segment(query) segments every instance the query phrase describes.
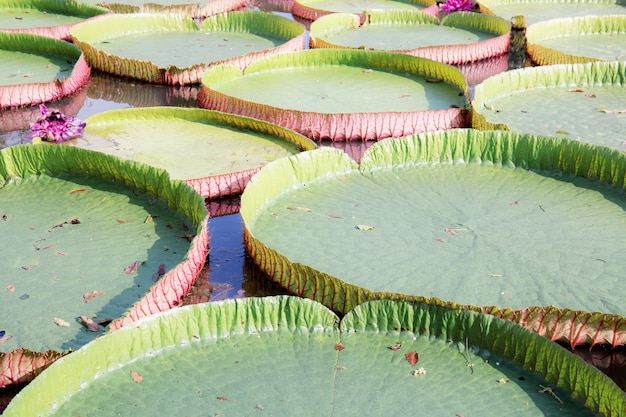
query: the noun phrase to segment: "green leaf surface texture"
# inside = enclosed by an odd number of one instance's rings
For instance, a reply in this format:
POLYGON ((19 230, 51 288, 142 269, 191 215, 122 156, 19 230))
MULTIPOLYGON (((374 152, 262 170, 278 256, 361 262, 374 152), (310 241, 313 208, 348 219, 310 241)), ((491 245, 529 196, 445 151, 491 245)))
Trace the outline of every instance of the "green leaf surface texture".
POLYGON ((613 61, 581 64, 545 66, 512 71, 494 76, 476 86, 474 98, 472 102, 475 116, 473 126, 479 128, 501 125, 513 131, 566 138, 619 149, 623 149, 626 138, 626 115, 623 98, 626 91, 626 62, 613 61), (487 121, 487 125, 479 121, 481 118, 487 121))
POLYGON ((4 0, 0 6, 0 28, 5 29, 19 29, 56 26, 70 24, 74 24, 83 21, 88 18, 109 12, 108 10, 98 6, 74 1, 50 0, 4 0))
POLYGON ((570 17, 580 17, 594 15, 611 15, 626 14, 626 2, 623 0, 484 0, 479 3, 489 11, 489 12, 508 20, 516 16, 524 16, 526 25, 531 25, 539 22, 570 17))
POLYGON ((441 24, 436 17, 419 12, 406 12, 391 11, 387 12, 373 12, 367 15, 366 22, 360 26, 360 19, 358 15, 337 13, 322 17, 311 24, 311 36, 321 38, 334 45, 357 48, 362 47, 369 49, 397 51, 414 49, 420 47, 468 44, 490 39, 508 32, 508 26, 505 21, 497 17, 472 13, 456 13, 447 17, 441 24), (456 15, 463 15, 465 19, 459 19, 456 15))
POLYGON ((226 95, 272 107, 301 111, 323 113, 382 112, 402 112, 445 109, 453 105, 464 107, 465 96, 459 96, 459 88, 464 88, 465 84, 461 73, 446 65, 419 58, 383 52, 348 50, 330 50, 324 49, 292 54, 279 54, 250 64, 243 73, 236 76, 234 71, 217 69, 215 75, 208 73, 203 77, 203 83, 226 95), (425 78, 446 81, 442 83, 428 83, 425 78))
POLYGON ((271 163, 255 177, 243 194, 241 212, 248 235, 248 250, 263 269, 296 294, 312 297, 340 311, 377 294, 401 294, 446 300, 464 305, 509 307, 516 309, 539 305, 624 315, 623 294, 618 294, 622 265, 618 252, 624 233, 624 153, 571 141, 501 132, 481 132, 470 130, 454 130, 380 142, 372 146, 362 158, 360 170, 350 168, 339 151, 320 149, 304 156, 271 163), (300 173, 321 172, 328 171, 315 179, 300 173), (296 179, 275 183, 274 179, 290 176, 296 179), (593 291, 582 290, 592 277, 593 291), (334 165, 341 167, 333 174, 334 165))
POLYGON ((84 136, 74 141, 74 145, 149 164, 167 170, 172 178, 184 180, 224 175, 261 167, 273 160, 298 153, 298 145, 305 149, 313 149, 317 146, 307 139, 283 128, 253 119, 200 109, 189 109, 163 107, 159 108, 128 109, 109 111, 92 116, 86 120, 87 126, 84 136))
POLYGON ((423 8, 427 2, 409 1, 379 0, 355 0, 339 2, 324 0, 299 0, 297 3, 301 6, 317 10, 322 10, 326 12, 360 13, 367 12, 371 10, 414 10, 423 8))
POLYGON ((273 415, 340 416, 389 413, 395 415, 408 410, 418 410, 420 415, 461 414, 539 416, 561 412, 574 416, 593 416, 595 411, 616 417, 623 411, 626 397, 613 382, 597 370, 558 346, 511 323, 482 314, 400 302, 381 301, 364 304, 348 314, 340 324, 337 316, 319 304, 309 300, 286 296, 244 299, 190 306, 147 318, 90 343, 79 351, 56 362, 20 393, 5 411, 4 416, 111 415, 175 415, 183 408, 186 416, 269 414, 273 415), (411 351, 416 353, 418 361, 413 367, 405 358, 411 351))
POLYGON ((204 18, 238 9, 246 5, 245 0, 214 0, 202 2, 190 2, 187 0, 153 0, 149 1, 139 0, 123 0, 111 2, 103 2, 100 0, 85 0, 85 3, 100 5, 116 13, 136 13, 140 12, 147 13, 171 13, 182 14, 194 18, 204 18))
POLYGON ((0 82, 0 86, 11 86, 35 83, 47 83, 57 80, 61 81, 70 76, 74 66, 81 54, 80 50, 67 42, 35 35, 18 33, 0 33, 0 82))
POLYGON ((5 240, 0 260, 3 271, 0 302, 4 307, 0 313, 3 328, 12 338, 1 345, 5 352, 20 347, 38 351, 76 349, 102 333, 88 331, 76 318, 83 316, 107 322, 122 317, 166 272, 182 266, 192 246, 186 236, 192 237, 203 230, 205 211, 202 198, 184 183, 171 181, 165 171, 73 147, 43 144, 11 147, 1 151, 0 175, 2 187, 0 193, 2 218, 0 225, 5 240))
POLYGON ((86 57, 95 67, 108 72, 118 73, 113 69, 121 66, 133 73, 120 75, 128 75, 149 81, 157 77, 158 69, 191 69, 251 54, 270 51, 280 47, 304 32, 303 26, 283 17, 262 12, 249 11, 247 12, 233 12, 209 18, 198 27, 192 18, 179 14, 113 14, 78 25, 71 30, 73 39, 85 53, 86 57))
POLYGON ((589 16, 574 18, 556 19, 531 25, 527 30, 527 39, 529 43, 529 52, 535 61, 543 65, 549 64, 568 63, 565 59, 585 58, 589 60, 620 61, 626 60, 626 14, 621 15, 601 16, 589 16), (540 47, 543 60, 537 60, 533 55, 532 47, 540 47), (548 58, 551 54, 557 55, 553 61, 548 58))

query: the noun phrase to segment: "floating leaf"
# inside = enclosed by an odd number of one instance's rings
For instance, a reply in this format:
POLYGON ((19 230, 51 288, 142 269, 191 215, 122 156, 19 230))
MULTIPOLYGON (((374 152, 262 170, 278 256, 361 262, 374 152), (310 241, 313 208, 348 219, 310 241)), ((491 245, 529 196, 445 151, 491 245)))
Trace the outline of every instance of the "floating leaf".
POLYGON ((395 351, 399 350, 402 346, 402 343, 400 342, 395 345, 387 347, 390 348, 388 349, 395 351))
POLYGON ((152 222, 153 218, 151 215, 148 215, 144 221, 145 224, 152 222))
POLYGON ((124 272, 127 274, 132 274, 137 272, 138 267, 139 263, 138 261, 135 261, 132 263, 124 269, 124 272))
POLYGON ((412 352, 407 352, 405 355, 405 357, 410 364, 411 366, 415 366, 417 364, 418 360, 418 353, 414 351, 410 351, 412 352))
POLYGON ((86 327, 88 331, 93 332, 99 332, 100 330, 100 326, 95 322, 88 317, 86 316, 79 316, 79 321, 86 327))
POLYGON ((338 351, 341 351, 345 349, 345 348, 342 344, 341 342, 334 344, 334 349, 338 351))
POLYGON ((139 372, 135 371, 131 371, 130 374, 132 379, 135 383, 139 383, 142 382, 143 378, 143 377, 139 372))
POLYGON ((361 225, 357 225, 357 229, 364 231, 369 231, 375 229, 375 226, 368 225, 364 225, 360 224, 361 225))
POLYGON ((86 304, 87 303, 93 298, 104 294, 104 292, 99 290, 96 290, 89 293, 84 294, 83 296, 83 300, 86 304))
POLYGON ((288 210, 298 211, 311 212, 311 209, 304 207, 287 207, 288 210))
POLYGON ((611 110, 605 109, 601 109, 602 112, 609 114, 617 114, 626 113, 626 109, 611 110))
POLYGON ((9 292, 13 292, 15 291, 15 287, 13 285, 9 285, 8 284, 7 289, 9 292))
POLYGON ((217 400, 224 401, 229 401, 229 398, 223 396, 219 396, 215 398, 219 399, 217 400))
POLYGON ((81 193, 86 191, 87 190, 83 188, 81 189, 76 189, 72 191, 69 193, 70 195, 78 193, 81 193))
POLYGON ((443 230, 450 235, 456 235, 456 231, 454 229, 446 228, 443 230))
POLYGON ((3 331, 1 332, 0 333, 0 343, 3 343, 9 340, 13 337, 12 335, 8 335, 4 334, 7 332, 3 331))
POLYGON ((560 130, 556 130, 556 133, 559 134, 566 135, 570 135, 570 133, 566 131, 562 130, 558 129, 560 130))
POLYGON ((69 327, 70 325, 69 323, 59 318, 54 317, 54 322, 57 326, 62 327, 69 327))

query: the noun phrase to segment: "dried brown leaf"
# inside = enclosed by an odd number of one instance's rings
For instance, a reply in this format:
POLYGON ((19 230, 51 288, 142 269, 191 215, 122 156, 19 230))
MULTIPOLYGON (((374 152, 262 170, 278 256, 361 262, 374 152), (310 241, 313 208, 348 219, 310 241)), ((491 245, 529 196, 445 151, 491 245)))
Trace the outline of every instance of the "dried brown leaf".
POLYGON ((130 375, 132 379, 135 383, 141 383, 143 379, 143 377, 139 372, 135 371, 131 371, 130 374, 130 375))
POLYGON ((412 352, 407 352, 405 355, 405 357, 411 366, 415 366, 418 362, 418 353, 414 351, 410 351, 412 352))
POLYGON ((138 267, 139 263, 138 261, 135 261, 132 263, 124 269, 124 272, 127 274, 132 274, 137 272, 138 267))
POLYGON ((100 326, 95 322, 88 317, 86 316, 79 316, 79 321, 86 327, 88 331, 95 332, 100 332, 100 326))
POLYGON ((99 290, 94 290, 96 291, 92 291, 83 295, 83 300, 86 304, 87 303, 93 298, 97 296, 103 295, 105 294, 104 292, 99 290))
POLYGON ((69 327, 70 325, 71 324, 67 322, 62 319, 54 317, 54 322, 57 326, 62 327, 69 327))

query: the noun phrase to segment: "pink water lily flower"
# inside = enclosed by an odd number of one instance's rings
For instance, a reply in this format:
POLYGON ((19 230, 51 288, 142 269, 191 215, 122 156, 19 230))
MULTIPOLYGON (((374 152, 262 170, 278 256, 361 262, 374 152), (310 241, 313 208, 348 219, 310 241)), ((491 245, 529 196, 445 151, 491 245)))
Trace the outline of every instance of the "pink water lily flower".
POLYGON ((472 11, 474 4, 474 0, 448 0, 440 5, 440 10, 447 14, 450 14, 457 11, 472 11))
POLYGON ((36 122, 30 125, 31 132, 28 137, 33 138, 38 137, 44 140, 52 142, 63 142, 81 136, 87 123, 73 116, 68 117, 58 111, 49 111, 45 105, 40 105, 41 118, 36 122))

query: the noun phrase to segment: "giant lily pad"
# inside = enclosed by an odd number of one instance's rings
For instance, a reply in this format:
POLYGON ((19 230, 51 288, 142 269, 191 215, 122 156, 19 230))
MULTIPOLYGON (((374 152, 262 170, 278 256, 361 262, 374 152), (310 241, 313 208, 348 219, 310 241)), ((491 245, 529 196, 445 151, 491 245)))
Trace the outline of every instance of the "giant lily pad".
POLYGON ((528 53, 532 60, 539 65, 568 64, 591 62, 600 60, 609 61, 626 61, 626 14, 622 15, 600 16, 589 16, 573 18, 557 19, 534 24, 527 28, 528 53))
POLYGON ((253 62, 243 70, 233 65, 225 65, 212 68, 203 75, 199 101, 204 108, 238 114, 272 122, 296 131, 312 139, 353 140, 382 139, 427 131, 466 126, 467 87, 462 74, 453 67, 427 59, 397 53, 343 49, 315 49, 292 53, 278 54, 253 62))
POLYGON ((71 29, 72 40, 84 51, 87 61, 94 67, 104 72, 160 84, 188 84, 199 83, 203 72, 208 68, 217 64, 229 63, 243 67, 251 61, 267 55, 304 49, 304 27, 298 23, 284 17, 256 11, 222 13, 203 20, 199 27, 192 18, 181 15, 155 14, 144 14, 108 15, 78 25, 71 29))
POLYGON ((626 93, 626 61, 618 61, 581 64, 544 66, 506 72, 485 80, 475 87, 473 106, 473 127, 480 129, 504 128, 519 132, 562 137, 620 149, 626 147, 626 104, 624 100, 626 93))
POLYGON ((295 294, 314 299, 337 311, 344 312, 365 301, 390 297, 469 306, 505 316, 553 339, 572 344, 626 344, 626 290, 620 282, 626 264, 617 248, 623 248, 626 225, 624 220, 626 153, 568 140, 510 133, 499 131, 451 130, 378 142, 366 151, 359 166, 346 155, 335 149, 322 148, 269 164, 254 177, 242 195, 241 214, 244 221, 246 250, 265 273, 295 294))
POLYGON ((180 303, 202 268, 208 251, 207 218, 203 200, 192 188, 181 182, 171 180, 165 171, 74 147, 43 144, 10 147, 0 151, 0 227, 3 240, 0 261, 3 274, 0 280, 0 321, 4 335, 0 348, 9 355, 17 350, 20 361, 0 361, 5 368, 0 369, 0 386, 22 381, 41 370, 31 365, 38 362, 23 353, 22 348, 36 352, 63 352, 78 348, 101 334, 103 328, 88 321, 110 323, 111 330, 150 314, 168 309, 180 303), (93 327, 82 326, 81 321, 93 327))
POLYGON ((72 141, 73 145, 114 155, 127 159, 138 161, 167 170, 172 178, 185 181, 204 197, 211 198, 241 193, 251 176, 270 161, 295 154, 302 150, 309 150, 317 147, 312 141, 294 132, 276 125, 254 119, 200 109, 190 109, 166 107, 114 110, 97 114, 86 119, 87 127, 83 136, 72 141))
POLYGON ((90 70, 80 50, 67 42, 37 35, 18 33, 0 33, 0 109, 30 105, 56 100, 74 93, 89 79, 90 70))
POLYGON ((0 32, 28 33, 66 40, 70 39, 69 31, 71 27, 92 17, 108 13, 108 9, 71 0, 3 0, 0 6, 0 32))
POLYGON ((373 11, 398 10, 417 10, 435 16, 438 14, 439 9, 435 2, 428 0, 361 0, 343 1, 339 2, 330 0, 295 0, 292 9, 292 14, 301 18, 313 21, 323 16, 334 13, 361 13, 365 15, 373 11))
POLYGON ((420 12, 369 12, 363 21, 358 14, 336 13, 322 17, 311 24, 311 48, 360 48, 398 52, 431 59, 450 64, 457 64, 490 58, 507 53, 509 45, 509 24, 501 18, 476 13, 464 12, 453 13, 444 17, 441 22, 437 17, 420 12))
POLYGON ((117 13, 167 13, 182 14, 194 18, 203 18, 238 9, 246 5, 246 0, 211 0, 192 2, 189 0, 122 0, 110 2, 99 0, 82 0, 88 3, 96 4, 111 10, 117 13))
POLYGON ((524 16, 526 23, 529 25, 544 21, 569 17, 579 17, 593 15, 607 15, 626 14, 626 4, 625 0, 480 0, 482 13, 495 14, 508 20, 516 16, 524 16))
POLYGON ((505 415, 543 416, 547 415, 592 416, 596 413, 619 417, 626 406, 626 395, 606 376, 559 346, 506 321, 474 312, 452 310, 437 306, 388 301, 374 302, 355 308, 338 325, 338 317, 318 303, 293 297, 271 297, 220 302, 186 307, 146 319, 101 338, 55 363, 19 394, 5 411, 4 416, 132 415, 137 416, 175 415, 182 409, 187 416, 264 414, 276 416, 301 416, 400 415, 407 410, 417 410, 423 416, 464 415, 498 416, 505 415))

